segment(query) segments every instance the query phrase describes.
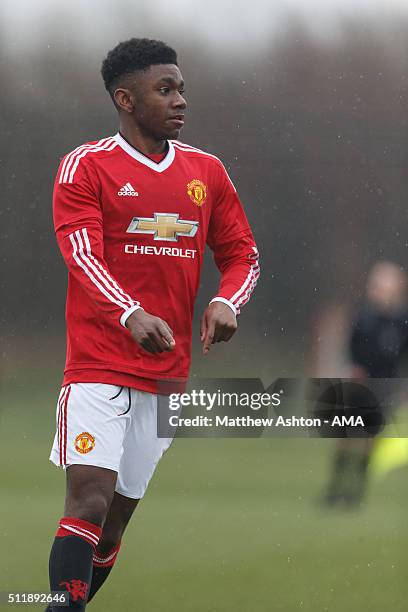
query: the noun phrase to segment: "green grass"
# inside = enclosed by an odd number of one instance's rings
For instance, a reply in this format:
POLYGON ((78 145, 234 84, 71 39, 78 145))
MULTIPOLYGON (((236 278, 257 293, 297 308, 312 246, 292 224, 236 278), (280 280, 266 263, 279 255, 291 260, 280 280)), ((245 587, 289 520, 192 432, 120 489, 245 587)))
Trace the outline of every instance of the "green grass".
MULTIPOLYGON (((407 516, 408 489, 406 469, 397 470, 372 487, 365 507, 359 512, 325 512, 316 505, 315 500, 325 481, 333 441, 317 439, 178 439, 164 458, 127 532, 118 562, 109 581, 90 605, 89 610, 108 612, 119 610, 146 612, 242 612, 297 611, 318 612, 405 611, 408 593, 406 553, 408 543, 407 516)), ((49 549, 62 508, 64 489, 64 474, 47 461, 54 428, 54 403, 56 392, 42 395, 20 391, 1 396, 0 437, 2 484, 0 523, 2 560, 0 590, 48 590, 47 569, 49 549)))

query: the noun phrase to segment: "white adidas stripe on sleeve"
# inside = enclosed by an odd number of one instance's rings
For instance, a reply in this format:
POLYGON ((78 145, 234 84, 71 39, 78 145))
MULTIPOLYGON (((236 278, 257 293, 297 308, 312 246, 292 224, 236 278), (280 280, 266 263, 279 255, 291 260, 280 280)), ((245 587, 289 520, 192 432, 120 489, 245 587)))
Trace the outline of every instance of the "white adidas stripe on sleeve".
POLYGON ((102 139, 96 143, 91 145, 87 144, 76 148, 76 149, 66 156, 61 171, 59 181, 60 184, 68 183, 72 183, 76 171, 80 161, 84 156, 91 152, 96 152, 104 150, 110 151, 117 145, 116 140, 111 137, 102 139))
POLYGON ((236 307, 238 314, 240 310, 240 307, 247 303, 257 283, 260 273, 260 267, 258 261, 258 256, 257 251, 253 257, 255 260, 251 265, 250 269, 246 278, 243 284, 238 290, 230 299, 231 303, 236 307))
POLYGON ((260 274, 260 269, 258 265, 258 267, 254 266, 252 270, 252 278, 248 288, 247 289, 236 302, 235 305, 238 310, 249 301, 249 299, 255 288, 258 279, 260 274))
POLYGON ((85 273, 104 296, 110 301, 126 311, 135 306, 138 306, 138 302, 134 302, 119 286, 112 278, 107 271, 98 261, 97 267, 93 262, 95 259, 91 251, 89 241, 87 234, 81 234, 85 228, 82 230, 77 230, 71 234, 69 236, 73 249, 72 255, 76 263, 85 273), (87 253, 84 252, 84 241, 87 248, 87 253))
POLYGON ((80 160, 90 152, 98 152, 103 150, 108 151, 113 149, 118 146, 116 140, 112 140, 99 147, 94 148, 83 151, 77 155, 70 171, 68 179, 68 183, 72 183, 74 176, 79 164, 80 160))
POLYGON ((81 230, 85 243, 88 256, 106 278, 107 281, 111 283, 122 297, 122 301, 123 300, 128 303, 128 307, 132 307, 135 303, 129 295, 123 291, 123 290, 118 284, 110 275, 108 272, 93 255, 86 227, 81 230))
POLYGON ((101 146, 111 139, 111 136, 106 138, 102 139, 97 142, 93 144, 87 144, 81 145, 77 147, 71 152, 67 154, 63 162, 60 175, 59 182, 60 184, 66 182, 68 177, 68 172, 72 162, 76 155, 82 151, 88 149, 96 147, 101 146))

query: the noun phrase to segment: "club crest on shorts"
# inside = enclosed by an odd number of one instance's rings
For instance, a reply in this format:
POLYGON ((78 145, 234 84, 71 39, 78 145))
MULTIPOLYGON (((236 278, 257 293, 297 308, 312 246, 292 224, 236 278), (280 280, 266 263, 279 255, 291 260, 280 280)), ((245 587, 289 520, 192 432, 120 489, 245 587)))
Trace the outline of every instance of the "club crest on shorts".
POLYGON ((206 186, 201 180, 197 179, 193 179, 192 181, 188 183, 187 188, 187 193, 192 201, 198 206, 202 206, 206 198, 207 193, 206 192, 206 186))
POLYGON ((95 444, 95 438, 88 432, 83 432, 77 436, 75 440, 75 447, 76 451, 82 454, 85 454, 89 452, 94 448, 95 444))

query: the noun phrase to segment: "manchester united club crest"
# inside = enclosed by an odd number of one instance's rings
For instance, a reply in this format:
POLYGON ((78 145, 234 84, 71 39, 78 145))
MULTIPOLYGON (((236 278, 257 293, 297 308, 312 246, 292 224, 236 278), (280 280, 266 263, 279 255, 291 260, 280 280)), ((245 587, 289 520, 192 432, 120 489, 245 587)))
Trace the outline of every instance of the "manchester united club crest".
POLYGON ((202 206, 206 198, 207 193, 206 192, 206 186, 201 180, 197 179, 193 179, 192 181, 188 183, 187 188, 187 193, 192 201, 198 206, 202 206))
POLYGON ((88 583, 82 581, 77 579, 72 579, 69 581, 63 581, 59 583, 59 586, 65 587, 70 594, 74 603, 79 599, 86 600, 88 588, 88 583))
POLYGON ((76 451, 82 454, 86 454, 90 452, 94 448, 95 444, 95 439, 89 432, 83 432, 77 436, 75 440, 75 447, 76 451))

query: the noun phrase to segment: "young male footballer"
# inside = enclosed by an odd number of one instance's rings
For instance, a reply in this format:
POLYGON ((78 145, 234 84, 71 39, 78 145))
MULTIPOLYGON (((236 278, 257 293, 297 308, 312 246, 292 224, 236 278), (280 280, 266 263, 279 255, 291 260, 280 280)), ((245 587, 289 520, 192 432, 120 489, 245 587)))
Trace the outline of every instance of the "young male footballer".
MULTIPOLYGON (((221 274, 219 289, 202 315, 200 332, 204 355, 213 343, 229 340, 237 329, 236 315, 249 299, 259 275, 258 252, 237 193, 219 158, 177 140, 184 123, 185 103, 183 82, 175 51, 161 41, 133 38, 114 47, 101 65, 104 82, 119 115, 119 133, 79 146, 63 158, 56 178, 53 203, 56 238, 69 271, 66 313, 67 329, 67 355, 63 384, 57 406, 57 429, 50 460, 66 469, 67 485, 65 507, 51 551, 49 565, 51 591, 69 591, 70 609, 83 610, 104 582, 116 561, 125 528, 139 500, 143 497, 156 465, 172 439, 157 438, 157 394, 163 380, 186 381, 190 365, 193 310, 206 243, 211 249, 221 274)), ((51 605, 48 610, 67 609, 51 605)))

